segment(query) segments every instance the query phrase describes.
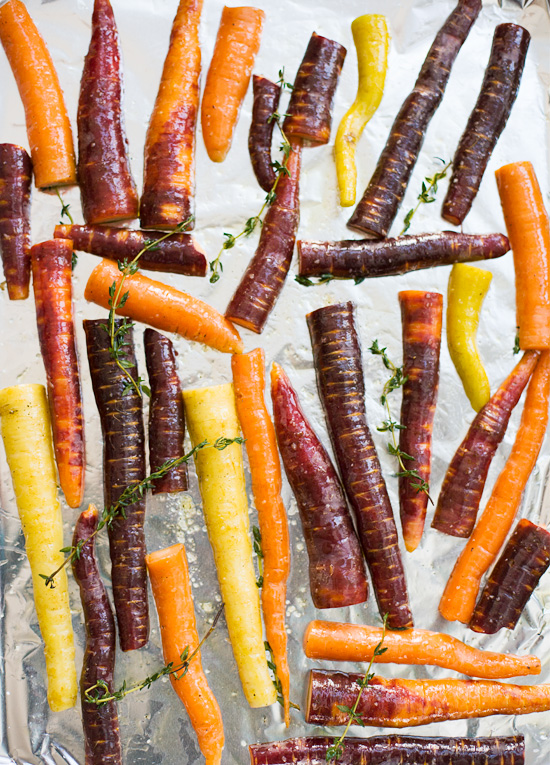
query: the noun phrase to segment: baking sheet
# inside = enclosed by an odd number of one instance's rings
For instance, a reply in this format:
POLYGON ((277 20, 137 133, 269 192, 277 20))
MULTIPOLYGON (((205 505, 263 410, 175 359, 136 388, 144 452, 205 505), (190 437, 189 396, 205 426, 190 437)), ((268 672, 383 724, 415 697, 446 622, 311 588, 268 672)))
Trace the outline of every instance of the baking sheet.
MULTIPOLYGON (((507 127, 494 152, 473 209, 464 224, 464 232, 505 231, 493 173, 502 164, 518 160, 532 160, 547 199, 550 181, 548 107, 550 22, 545 1, 494 0, 486 4, 457 59, 442 104, 433 119, 403 205, 391 233, 399 233, 405 213, 414 205, 423 178, 441 166, 434 157, 451 158, 481 84, 495 25, 505 20, 524 24, 533 35, 520 91, 507 127)), ((388 76, 381 106, 367 127, 358 147, 358 195, 367 184, 396 112, 412 86, 431 41, 455 3, 445 0, 322 0, 258 0, 268 15, 255 71, 274 80, 282 66, 291 82, 313 29, 342 43, 349 49, 333 109, 335 126, 356 94, 356 59, 350 28, 351 20, 364 12, 386 14, 391 34, 388 76)), ((0 763, 84 763, 80 710, 54 714, 47 708, 43 652, 32 601, 30 578, 9 473, 0 446, 1 508, 0 606, 5 674, 0 666, 0 763)), ((361 283, 333 282, 323 287, 305 288, 294 282, 295 265, 262 337, 242 332, 247 351, 261 344, 269 362, 278 361, 286 367, 312 423, 327 445, 326 429, 317 396, 305 312, 349 298, 357 304, 357 326, 363 343, 368 415, 394 507, 398 508, 394 462, 385 452, 386 435, 375 432, 384 415, 378 398, 386 375, 379 360, 365 350, 376 337, 400 363, 401 333, 397 294, 403 287, 446 291, 448 267, 361 283)), ((544 663, 539 682, 550 681, 550 575, 544 577, 515 631, 481 637, 437 617, 437 603, 455 558, 464 543, 429 530, 433 509, 428 515, 424 540, 413 554, 403 554, 416 626, 442 630, 490 650, 534 651, 544 663)), ((125 107, 133 173, 140 183, 145 132, 158 85, 177 0, 113 0, 123 51, 126 81, 125 107)), ((246 150, 252 98, 248 92, 229 156, 221 166, 210 163, 198 134, 196 237, 212 260, 221 245, 224 231, 235 233, 262 205, 264 194, 256 184, 246 150)), ((118 704, 126 765, 191 765, 203 761, 185 711, 165 679, 118 704)), ((222 710, 226 734, 224 765, 248 762, 247 744, 324 731, 304 724, 302 714, 294 712, 291 729, 285 731, 279 706, 251 711, 244 700, 223 620, 203 649, 203 663, 222 710)), ((199 631, 203 635, 221 602, 193 469, 189 494, 148 498, 147 541, 150 551, 184 540, 190 564, 199 631)), ((293 701, 303 704, 305 673, 314 664, 304 658, 300 643, 306 624, 314 617, 369 623, 380 621, 372 597, 366 606, 321 612, 314 610, 309 593, 306 555, 295 503, 285 479, 283 496, 288 509, 292 543, 292 566, 287 609, 293 701)), ((92 0, 27 0, 27 6, 50 47, 74 121, 82 63, 89 41, 92 0)), ((351 211, 339 208, 331 145, 303 150, 300 238, 355 238, 345 225, 351 211)), ((512 258, 508 256, 483 265, 495 274, 482 315, 478 342, 494 390, 512 367, 515 324, 512 258)), ((9 302, 5 291, 0 294, 0 386, 45 381, 37 337, 33 301, 9 302)), ((83 386, 88 458, 85 502, 102 503, 100 427, 88 373, 82 320, 106 314, 83 300, 84 285, 98 258, 80 253, 73 284, 83 386)), ((473 415, 443 343, 439 400, 434 429, 432 493, 437 495, 446 468, 473 415)), ((419 735, 526 735, 527 765, 546 765, 550 762, 549 713, 514 718, 500 717, 438 724, 402 731, 419 735)), ((224 275, 216 285, 190 277, 161 275, 161 279, 202 298, 223 311, 254 249, 255 235, 224 255, 224 275)), ((176 338, 179 370, 184 387, 224 383, 230 380, 230 357, 176 338)), ((6 59, 0 51, 0 141, 27 144, 22 106, 6 59)), ((149 648, 129 655, 117 654, 117 683, 139 681, 163 664, 154 606, 149 648)), ((61 212, 56 196, 33 193, 33 242, 49 238, 61 212)), ((526 492, 522 514, 538 518, 550 460, 547 442, 526 492)), ((222 6, 221 0, 206 0, 201 29, 204 72, 209 64, 222 6)), ((410 233, 450 228, 438 215, 447 185, 443 182, 435 204, 422 206, 413 220, 410 233)), ((491 486, 509 452, 519 419, 517 410, 491 469, 487 486, 491 486)), ((78 665, 82 658, 84 635, 77 586, 70 580, 78 665)), ((444 677, 446 670, 381 666, 384 676, 444 677)), ((82 221, 77 188, 63 192, 77 223, 82 221)), ((103 573, 109 572, 107 541, 103 538, 97 543, 103 573)), ((64 505, 65 539, 68 544, 76 514, 64 505)), ((135 331, 140 369, 145 372, 141 326, 135 331)), ((400 395, 393 394, 392 411, 399 412, 400 395)), ((356 729, 353 735, 374 735, 380 731, 356 729)), ((256 518, 250 495, 251 523, 256 518)))

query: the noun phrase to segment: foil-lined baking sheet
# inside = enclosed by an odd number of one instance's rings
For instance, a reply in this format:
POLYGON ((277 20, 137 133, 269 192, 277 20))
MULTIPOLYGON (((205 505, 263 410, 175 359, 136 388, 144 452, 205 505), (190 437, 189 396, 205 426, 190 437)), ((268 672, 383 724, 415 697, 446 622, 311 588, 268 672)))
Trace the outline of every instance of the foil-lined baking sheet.
MULTIPOLYGON (((517 102, 491 160, 473 208, 464 225, 464 232, 505 231, 493 171, 503 164, 521 159, 533 161, 546 199, 550 185, 548 111, 550 23, 546 2, 487 1, 456 61, 443 101, 432 121, 408 191, 391 233, 400 233, 405 213, 415 204, 423 178, 441 167, 436 157, 450 160, 477 96, 489 54, 494 26, 503 21, 520 23, 530 29, 532 40, 517 102)), ((291 81, 313 30, 342 42, 349 50, 333 107, 335 127, 356 94, 356 59, 349 23, 365 12, 386 14, 392 36, 384 98, 358 145, 358 195, 368 182, 396 112, 412 86, 430 44, 455 3, 444 0, 256 0, 267 16, 255 72, 276 80, 281 67, 291 81)), ((47 707, 43 651, 32 600, 30 577, 9 474, 1 446, 1 540, 0 763, 84 763, 80 710, 54 714, 47 707)), ((336 282, 309 289, 294 282, 295 265, 262 337, 242 331, 247 350, 262 345, 268 360, 283 363, 300 394, 306 413, 327 444, 326 429, 317 395, 305 312, 348 298, 357 304, 356 321, 363 345, 368 414, 395 510, 398 506, 392 458, 385 452, 386 436, 375 430, 384 417, 379 398, 386 373, 379 360, 366 350, 376 337, 398 363, 402 359, 397 292, 405 287, 447 291, 448 267, 361 283, 336 282)), ((449 632, 473 645, 494 650, 537 653, 544 667, 536 682, 550 681, 550 575, 545 576, 515 630, 483 637, 439 618, 436 605, 463 541, 437 534, 429 528, 433 509, 428 515, 424 539, 414 554, 403 553, 416 626, 449 632)), ((144 139, 165 55, 177 0, 112 0, 123 49, 126 91, 125 108, 133 172, 140 182, 144 139)), ((198 131, 196 237, 212 260, 221 246, 224 232, 236 233, 261 207, 264 195, 254 180, 246 148, 252 97, 248 92, 229 156, 222 165, 209 162, 198 131)), ((203 761, 186 714, 166 679, 118 704, 126 765, 192 765, 203 761)), ((247 744, 325 731, 305 724, 302 712, 293 712, 291 729, 285 731, 279 706, 251 711, 243 696, 223 619, 203 649, 203 663, 222 710, 226 734, 224 765, 242 765, 248 761, 247 744)), ((146 533, 150 551, 184 540, 190 564, 199 631, 204 634, 221 600, 201 509, 196 478, 191 468, 191 492, 182 495, 149 497, 146 533)), ((304 658, 301 643, 306 624, 315 617, 379 624, 373 597, 367 605, 321 613, 313 608, 309 594, 306 555, 295 502, 285 480, 284 491, 292 538, 292 564, 287 611, 293 700, 303 706, 306 671, 314 664, 304 658)), ((59 73, 71 118, 75 118, 80 76, 89 41, 92 0, 27 0, 27 6, 48 44, 59 73)), ((300 238, 333 239, 356 237, 345 226, 349 213, 338 205, 332 145, 303 150, 300 238)), ((479 343, 493 390, 512 368, 515 324, 513 268, 511 255, 482 265, 495 274, 480 322, 479 343)), ((0 292, 0 386, 45 381, 32 300, 9 303, 6 291, 0 292)), ((100 427, 89 378, 81 319, 107 315, 83 299, 84 284, 97 259, 80 253, 74 277, 75 308, 83 385, 88 459, 85 501, 102 505, 102 451, 100 427)), ((432 494, 438 493, 445 470, 473 415, 443 342, 439 401, 434 428, 432 494)), ((526 735, 527 765, 547 765, 550 761, 550 713, 443 723, 402 731, 426 736, 526 735)), ((224 255, 224 274, 219 282, 162 274, 161 279, 202 298, 223 311, 256 245, 256 234, 224 255)), ((181 381, 186 388, 230 381, 230 358, 175 337, 181 381)), ((22 105, 6 59, 0 51, 0 141, 27 144, 22 105)), ((117 657, 116 683, 139 681, 163 665, 154 605, 148 649, 117 657)), ((550 492, 546 492, 550 454, 547 441, 524 497, 522 515, 550 519, 550 492)), ((33 197, 33 242, 50 238, 61 213, 57 197, 36 192, 33 197)), ((205 0, 201 33, 204 71, 209 64, 223 1, 205 0)), ((435 204, 421 206, 412 222, 411 233, 450 228, 438 215, 448 181, 444 181, 435 204)), ((519 419, 519 406, 491 469, 484 501, 511 448, 519 419)), ((446 670, 383 665, 384 676, 444 677, 446 670)), ((85 644, 77 586, 70 581, 78 664, 85 644)), ((63 192, 77 223, 82 221, 77 188, 63 192)), ((109 576, 108 541, 100 538, 98 548, 102 571, 109 576)), ((64 505, 65 541, 69 543, 76 514, 64 505)), ((135 331, 140 369, 145 371, 141 325, 135 331)), ((357 729, 354 735, 374 735, 381 731, 357 729)), ((395 414, 400 408, 398 392, 391 402, 395 414)), ((250 494, 251 524, 256 520, 250 494)))

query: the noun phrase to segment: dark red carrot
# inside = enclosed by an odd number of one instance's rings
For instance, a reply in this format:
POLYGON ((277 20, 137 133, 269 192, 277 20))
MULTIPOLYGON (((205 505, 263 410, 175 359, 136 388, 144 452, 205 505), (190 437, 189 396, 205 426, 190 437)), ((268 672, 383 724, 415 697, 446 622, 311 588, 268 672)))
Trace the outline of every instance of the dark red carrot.
MULTIPOLYGON (((337 760, 340 765, 423 765, 524 765, 525 744, 523 736, 496 738, 429 738, 393 735, 364 738, 346 737, 343 750, 337 760)), ((248 746, 252 765, 285 765, 290 762, 296 765, 324 765, 331 761, 329 751, 334 745, 334 737, 308 737, 248 746)))
POLYGON ((437 34, 425 60, 413 89, 404 102, 393 124, 387 141, 366 191, 348 222, 348 226, 379 238, 385 237, 389 231, 403 198, 422 145, 428 125, 442 99, 454 61, 482 7, 481 0, 460 0, 437 34))
MULTIPOLYGON (((142 481, 146 475, 142 401, 133 387, 128 388, 127 372, 137 379, 132 328, 126 333, 124 353, 129 366, 124 372, 111 356, 109 335, 106 329, 106 320, 84 320, 92 385, 100 417, 103 436, 104 502, 106 507, 112 507, 125 489, 142 481)), ((147 643, 149 626, 144 529, 146 502, 145 497, 125 508, 125 518, 119 515, 109 527, 110 554, 112 563, 112 582, 120 645, 123 651, 138 649, 147 643)), ((119 328, 122 320, 116 319, 115 328, 119 328)))
POLYGON ((313 32, 303 59, 297 72, 283 127, 285 135, 289 138, 301 139, 310 144, 321 145, 328 143, 331 129, 333 99, 347 51, 343 46, 336 42, 313 32))
MULTIPOLYGON (((183 456, 184 452, 185 419, 181 386, 177 372, 175 350, 171 341, 166 337, 153 329, 147 328, 144 333, 144 344, 149 383, 151 391, 149 415, 149 457, 151 474, 166 462, 183 456)), ((187 468, 186 463, 182 463, 154 481, 152 493, 174 493, 188 490, 187 468)))
POLYGON ((98 705, 86 699, 85 692, 92 688, 92 692, 103 696, 106 691, 112 693, 114 676, 116 637, 115 624, 109 600, 99 572, 94 550, 95 546, 94 534, 98 524, 98 509, 91 504, 77 519, 73 539, 73 547, 81 546, 79 556, 72 559, 72 568, 75 579, 79 586, 86 630, 86 644, 80 681, 82 714, 85 742, 86 765, 122 765, 122 755, 116 702, 112 701, 98 705), (103 690, 99 688, 98 683, 104 684, 103 690))
POLYGON ((497 258, 508 252, 511 247, 506 236, 499 234, 475 235, 449 232, 389 238, 379 242, 368 240, 347 240, 332 242, 317 242, 298 240, 299 273, 302 278, 329 274, 335 277, 361 279, 400 274, 435 266, 497 258))
POLYGON ((77 172, 81 194, 83 215, 86 223, 101 223, 136 218, 138 214, 138 195, 130 170, 127 144, 122 113, 122 76, 118 35, 114 15, 109 0, 94 0, 94 9, 92 19, 92 36, 82 75, 77 119, 79 152, 77 172))
POLYGON ((415 471, 419 477, 399 476, 399 492, 400 512, 405 546, 408 551, 414 551, 419 544, 423 532, 429 494, 429 484, 431 468, 431 446, 433 423, 438 392, 443 300, 442 294, 409 290, 398 293, 401 310, 403 333, 403 375, 405 379, 400 420, 399 449, 413 459, 406 459, 407 470, 415 471))
POLYGON ((490 57, 479 96, 453 158, 452 175, 442 210, 442 217, 454 225, 460 225, 467 215, 476 196, 489 159, 501 133, 505 127, 518 91, 531 36, 527 30, 516 24, 507 23, 496 26, 490 57))
POLYGON ((345 490, 355 515, 359 536, 371 575, 374 590, 381 615, 386 615, 389 628, 411 627, 413 622, 408 602, 407 589, 393 513, 375 448, 366 419, 361 351, 353 316, 353 304, 348 302, 321 308, 307 315, 307 320, 311 338, 319 393, 327 419, 328 429, 345 490))
MULTIPOLYGON (((162 233, 117 228, 95 225, 57 225, 53 234, 57 238, 71 239, 75 250, 82 251, 119 261, 132 260, 148 245, 162 238, 162 233)), ((177 233, 157 243, 153 249, 148 250, 141 255, 139 261, 140 269, 181 274, 191 276, 205 276, 207 271, 207 261, 203 251, 191 235, 184 233, 177 233)))
POLYGON ((269 208, 264 220, 257 250, 249 264, 225 312, 225 316, 235 323, 257 333, 261 333, 268 317, 281 291, 291 263, 299 220, 299 186, 301 159, 301 146, 299 142, 291 145, 291 150, 286 164, 288 175, 284 173, 279 177, 274 200, 269 208))
POLYGON ((70 507, 77 508, 81 504, 84 491, 85 465, 85 447, 82 412, 82 401, 78 361, 76 350, 72 300, 72 244, 69 240, 56 239, 33 246, 31 250, 34 292, 39 340, 46 373, 49 404, 51 413, 54 449, 61 488, 70 507))
POLYGON ((432 527, 446 534, 465 538, 469 537, 474 527, 490 464, 506 431, 511 414, 528 382, 540 356, 537 351, 527 351, 519 362, 486 404, 475 417, 466 436, 452 459, 444 479, 433 520, 432 527))
POLYGON ((30 202, 32 175, 32 162, 27 152, 22 147, 11 144, 0 144, 0 252, 10 301, 28 298, 31 266, 30 243, 30 202))
POLYGON ((253 99, 252 117, 248 140, 248 148, 253 170, 260 187, 267 192, 271 190, 276 180, 276 176, 272 163, 271 151, 273 130, 275 123, 274 116, 277 110, 281 93, 281 86, 263 77, 253 75, 253 99))
POLYGON ((532 593, 542 576, 550 565, 550 534, 546 529, 527 520, 521 519, 491 573, 477 603, 469 626, 474 631, 489 634, 493 634, 503 628, 514 629, 532 593))
POLYGON ((306 419, 299 403, 298 398, 282 368, 274 363, 271 376, 271 388, 274 422, 278 444, 287 477, 297 501, 309 558, 310 591, 316 608, 334 608, 364 602, 367 598, 367 580, 361 550, 337 475, 328 455, 306 419))

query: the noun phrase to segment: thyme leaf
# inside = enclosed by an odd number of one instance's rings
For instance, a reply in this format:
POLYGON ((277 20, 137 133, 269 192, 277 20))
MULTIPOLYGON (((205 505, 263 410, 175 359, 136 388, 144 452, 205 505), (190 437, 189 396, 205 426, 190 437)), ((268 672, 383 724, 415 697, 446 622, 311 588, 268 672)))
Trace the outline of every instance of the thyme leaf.
POLYGON ((64 218, 66 218, 72 226, 74 224, 74 220, 70 211, 70 204, 65 203, 58 187, 57 186, 55 190, 59 200, 61 204, 60 223, 62 225, 65 223, 64 218))
POLYGON ((447 176, 447 172, 453 162, 447 162, 439 157, 434 158, 438 160, 445 166, 441 170, 436 172, 430 177, 425 177, 422 183, 420 192, 417 197, 418 202, 415 207, 409 210, 405 216, 402 229, 400 235, 405 234, 410 227, 413 218, 419 208, 423 204, 430 204, 435 202, 438 189, 438 183, 447 176))

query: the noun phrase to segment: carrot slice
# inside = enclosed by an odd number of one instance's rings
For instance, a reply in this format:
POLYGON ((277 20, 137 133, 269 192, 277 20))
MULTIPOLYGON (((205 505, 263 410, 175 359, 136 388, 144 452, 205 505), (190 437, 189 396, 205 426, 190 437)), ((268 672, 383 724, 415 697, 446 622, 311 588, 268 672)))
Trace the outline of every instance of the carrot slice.
POLYGON ((30 197, 32 177, 32 162, 24 148, 11 144, 0 144, 0 252, 10 301, 28 298, 31 266, 30 243, 30 197))
POLYGON ((0 7, 0 38, 15 78, 24 107, 28 137, 34 169, 36 187, 40 189, 76 183, 76 171, 72 132, 62 92, 52 59, 44 41, 21 0, 9 0, 0 7))
POLYGON ((248 140, 248 148, 253 170, 260 187, 267 192, 270 192, 276 180, 276 174, 272 164, 272 157, 271 153, 272 139, 275 122, 273 118, 277 110, 281 94, 281 86, 263 77, 253 75, 253 102, 252 117, 248 140))

